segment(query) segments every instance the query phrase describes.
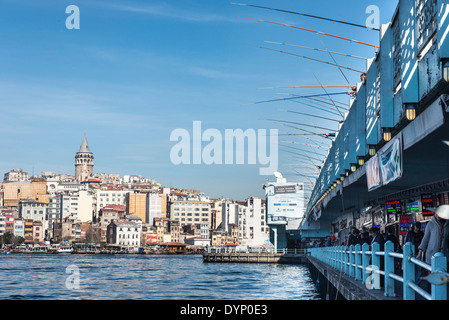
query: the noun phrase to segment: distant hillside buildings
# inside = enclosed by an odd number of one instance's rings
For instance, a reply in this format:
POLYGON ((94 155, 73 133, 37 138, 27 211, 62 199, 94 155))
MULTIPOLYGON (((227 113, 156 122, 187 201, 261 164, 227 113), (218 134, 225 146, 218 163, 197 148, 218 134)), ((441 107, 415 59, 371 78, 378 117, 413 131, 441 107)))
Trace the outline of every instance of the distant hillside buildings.
POLYGON ((103 246, 117 246, 135 249, 139 247, 154 246, 173 248, 216 246, 234 246, 241 245, 254 247, 264 245, 269 238, 269 230, 265 219, 265 201, 254 197, 243 201, 232 201, 225 199, 212 199, 197 190, 183 190, 165 187, 153 179, 135 175, 102 174, 93 172, 94 157, 85 134, 79 150, 75 156, 75 176, 48 171, 31 177, 22 170, 14 169, 4 175, 4 181, 0 185, 0 236, 8 233, 24 238, 25 244, 56 243, 94 243, 103 246))

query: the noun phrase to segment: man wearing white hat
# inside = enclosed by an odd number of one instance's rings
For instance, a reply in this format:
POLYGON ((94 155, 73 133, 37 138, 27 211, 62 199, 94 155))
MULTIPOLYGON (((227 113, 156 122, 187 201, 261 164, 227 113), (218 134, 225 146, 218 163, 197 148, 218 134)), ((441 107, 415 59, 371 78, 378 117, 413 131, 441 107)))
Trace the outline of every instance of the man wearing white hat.
POLYGON ((443 205, 438 207, 433 218, 429 222, 426 227, 425 231, 424 236, 418 248, 419 252, 417 258, 421 260, 425 252, 425 262, 430 265, 431 263, 431 259, 435 253, 443 251, 448 249, 447 244, 449 233, 449 205, 443 205))

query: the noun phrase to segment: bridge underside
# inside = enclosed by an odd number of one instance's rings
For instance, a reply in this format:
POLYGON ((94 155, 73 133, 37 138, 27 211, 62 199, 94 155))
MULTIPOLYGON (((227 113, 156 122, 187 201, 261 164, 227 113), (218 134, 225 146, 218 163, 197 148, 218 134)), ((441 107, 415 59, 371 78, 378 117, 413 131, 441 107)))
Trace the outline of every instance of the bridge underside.
POLYGON ((321 211, 320 221, 325 222, 331 222, 346 212, 353 212, 369 206, 373 206, 381 204, 385 205, 385 201, 390 200, 408 200, 418 196, 422 193, 434 193, 447 192, 449 189, 449 147, 441 141, 449 141, 449 126, 447 113, 445 122, 442 126, 408 149, 403 151, 403 176, 399 179, 377 189, 372 191, 368 192, 367 180, 365 172, 360 176, 358 180, 347 186, 340 189, 338 193, 327 204, 321 211))

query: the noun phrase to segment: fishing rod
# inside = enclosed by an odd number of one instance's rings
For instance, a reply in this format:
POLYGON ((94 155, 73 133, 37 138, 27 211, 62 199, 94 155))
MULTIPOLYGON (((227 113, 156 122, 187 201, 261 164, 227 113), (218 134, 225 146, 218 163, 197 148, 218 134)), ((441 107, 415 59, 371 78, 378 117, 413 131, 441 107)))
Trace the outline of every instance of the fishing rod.
MULTIPOLYGON (((323 87, 322 87, 326 94, 328 95, 337 111, 339 112, 343 119, 344 121, 344 116, 341 112, 340 110, 329 95, 328 94, 327 90, 323 87)), ((314 73, 314 76, 319 84, 322 86, 321 82, 318 79, 314 73)))
POLYGON ((364 45, 379 49, 379 46, 352 39, 340 36, 322 32, 310 29, 308 29, 296 26, 285 24, 277 22, 270 21, 252 18, 243 17, 239 17, 237 18, 263 22, 270 23, 293 28, 301 30, 315 33, 344 40, 364 45))
POLYGON ((321 153, 319 153, 311 151, 306 150, 299 148, 297 148, 289 146, 281 145, 284 147, 285 147, 301 151, 314 154, 321 156, 326 156, 321 153))
POLYGON ((355 69, 348 67, 343 66, 329 62, 313 58, 297 54, 289 52, 278 50, 260 46, 254 46, 262 49, 263 49, 277 52, 294 56, 302 58, 307 59, 318 62, 323 63, 330 65, 335 66, 359 73, 363 73, 363 71, 355 69))
MULTIPOLYGON (((351 86, 351 85, 348 79, 341 69, 341 67, 338 67, 341 74, 342 74, 346 81, 349 87, 351 86)), ((328 51, 328 53, 333 61, 336 65, 337 63, 335 59, 330 51, 328 51)), ((326 49, 328 48, 325 46, 323 41, 321 41, 321 42, 326 49)))
MULTIPOLYGON (((345 106, 346 107, 342 107, 340 108, 347 110, 345 111, 349 110, 349 105, 345 103, 338 101, 334 101, 337 103, 341 106, 345 106)), ((321 99, 313 98, 307 98, 308 100, 317 101, 314 103, 318 102, 321 103, 330 104, 329 102, 320 100, 321 99)), ((323 97, 320 98, 327 100, 329 100, 323 97)))
POLYGON ((287 133, 285 134, 278 134, 278 136, 303 136, 314 135, 319 136, 323 138, 332 139, 332 137, 335 137, 335 134, 333 133, 329 133, 321 134, 317 133, 309 134, 297 134, 287 133))
POLYGON ((292 100, 297 99, 314 97, 318 97, 326 95, 328 96, 331 95, 339 95, 348 94, 345 92, 339 92, 339 93, 321 94, 306 96, 296 96, 287 98, 275 99, 263 101, 248 103, 249 104, 245 104, 242 106, 258 104, 263 103, 281 101, 292 100))
MULTIPOLYGON (((317 177, 315 176, 311 176, 305 175, 295 171, 297 173, 295 174, 306 178, 313 179, 317 177)), ((311 179, 310 182, 312 182, 311 179)))
MULTIPOLYGON (((303 88, 321 88, 321 86, 281 86, 277 87, 268 87, 258 88, 261 89, 284 89, 303 88)), ((349 88, 352 86, 344 85, 335 85, 331 86, 324 86, 327 88, 349 88)))
POLYGON ((331 22, 343 24, 352 26, 371 30, 380 31, 380 29, 376 28, 372 28, 362 25, 350 22, 333 19, 314 15, 297 12, 288 10, 280 9, 273 8, 255 5, 239 3, 230 3, 236 5, 252 7, 257 8, 264 9, 292 14, 303 16, 311 18, 325 20, 331 22))
MULTIPOLYGON (((304 138, 310 141, 315 143, 316 144, 324 144, 329 148, 332 146, 324 141, 320 141, 312 139, 306 136, 304 136, 304 138)), ((311 131, 306 130, 302 128, 300 128, 286 124, 281 124, 284 126, 293 128, 297 130, 313 134, 317 134, 311 131)), ((294 143, 296 142, 291 142, 294 143)))
MULTIPOLYGON (((316 109, 339 116, 339 114, 332 111, 330 111, 334 109, 332 109, 327 106, 321 106, 328 109, 331 109, 329 110, 323 109, 317 106, 311 105, 301 101, 291 100, 291 102, 293 102, 305 105, 306 106, 312 107, 312 108, 316 109)), ((292 94, 291 96, 293 96, 292 94)))
MULTIPOLYGON (((320 100, 316 98, 305 98, 305 99, 309 100, 313 100, 310 102, 316 104, 319 106, 327 108, 332 110, 335 109, 328 106, 333 106, 334 105, 329 102, 320 100), (321 103, 325 104, 326 105, 318 104, 321 103)), ((299 97, 301 96, 293 94, 285 93, 279 93, 285 95, 292 97, 299 97)), ((334 101, 334 102, 339 104, 340 105, 347 106, 347 104, 338 101, 334 101)), ((345 107, 340 106, 340 108, 345 110, 346 111, 350 110, 349 109, 345 107)), ((322 97, 320 98, 327 99, 323 97, 322 97)), ((333 114, 340 115, 336 113, 335 113, 333 114)), ((296 102, 298 101, 293 101, 296 102)))
MULTIPOLYGON (((333 105, 329 103, 325 103, 328 105, 322 105, 318 104, 315 102, 311 101, 311 103, 317 104, 318 106, 326 108, 330 110, 325 110, 317 107, 317 106, 312 106, 303 102, 299 101, 291 100, 293 102, 304 104, 308 106, 310 106, 316 109, 318 109, 326 112, 331 113, 338 116, 341 116, 341 114, 334 112, 333 111, 335 109, 329 106, 333 106, 333 105), (328 111, 331 110, 333 110, 332 111, 328 111)), ((286 93, 278 93, 281 95, 286 95, 292 97, 300 97, 302 96, 286 93)), ((312 98, 304 98, 306 99, 313 100, 312 98)), ((344 109, 343 107, 340 108, 344 109)), ((346 108, 345 111, 347 111, 346 108)))
POLYGON ((311 144, 310 144, 299 142, 288 140, 278 140, 281 142, 285 142, 289 143, 302 145, 310 147, 317 147, 326 151, 329 150, 325 148, 321 145, 317 143, 311 144))
POLYGON ((340 123, 342 123, 343 122, 335 119, 324 117, 313 115, 305 113, 299 112, 289 110, 281 109, 277 109, 280 111, 284 111, 292 113, 304 115, 313 117, 323 119, 340 123))
POLYGON ((291 44, 280 42, 269 41, 265 41, 263 42, 274 44, 289 46, 301 48, 311 50, 329 53, 331 53, 348 57, 359 59, 366 61, 368 60, 368 58, 357 56, 345 53, 338 52, 321 49, 304 46, 299 45, 291 44))
POLYGON ((289 123, 293 124, 306 126, 308 127, 312 127, 316 129, 320 129, 333 132, 337 132, 338 130, 331 129, 323 127, 312 125, 295 122, 287 121, 283 120, 269 119, 262 119, 264 120, 276 122, 289 123))
POLYGON ((297 156, 301 156, 312 160, 321 161, 319 162, 323 161, 322 159, 318 159, 313 157, 308 156, 298 153, 293 152, 288 150, 284 150, 280 149, 280 151, 291 153, 296 155, 297 156))

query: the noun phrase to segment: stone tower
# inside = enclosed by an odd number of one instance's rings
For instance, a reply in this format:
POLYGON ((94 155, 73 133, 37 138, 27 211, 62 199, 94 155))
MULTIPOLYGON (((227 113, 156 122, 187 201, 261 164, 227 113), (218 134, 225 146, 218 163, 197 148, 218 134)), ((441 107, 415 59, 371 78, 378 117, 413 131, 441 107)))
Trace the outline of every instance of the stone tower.
POLYGON ((75 179, 80 182, 85 181, 93 175, 94 158, 92 153, 89 148, 86 137, 86 133, 84 133, 84 137, 83 141, 79 150, 75 156, 75 179))

